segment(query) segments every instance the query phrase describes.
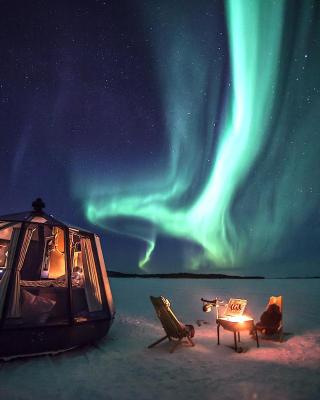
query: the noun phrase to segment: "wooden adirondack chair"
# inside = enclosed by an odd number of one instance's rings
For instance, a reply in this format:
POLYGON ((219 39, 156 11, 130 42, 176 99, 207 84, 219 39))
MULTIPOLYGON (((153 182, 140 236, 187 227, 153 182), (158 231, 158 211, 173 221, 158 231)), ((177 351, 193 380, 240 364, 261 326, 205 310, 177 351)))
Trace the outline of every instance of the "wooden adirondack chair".
POLYGON ((271 296, 267 305, 266 310, 270 307, 269 306, 274 304, 277 305, 281 314, 281 318, 280 323, 275 332, 269 333, 268 332, 268 327, 264 326, 263 323, 259 322, 256 325, 256 329, 263 334, 262 338, 272 340, 279 340, 281 343, 283 340, 283 301, 282 296, 271 296))
POLYGON ((191 325, 186 325, 180 322, 177 318, 173 312, 170 307, 170 302, 165 298, 161 296, 157 297, 150 296, 150 299, 155 309, 157 315, 161 323, 166 335, 155 342, 148 346, 148 348, 152 348, 166 339, 175 342, 171 349, 169 353, 173 353, 177 347, 181 344, 186 343, 195 346, 194 342, 191 340, 194 335, 194 327, 191 325), (185 337, 188 341, 182 341, 185 337))

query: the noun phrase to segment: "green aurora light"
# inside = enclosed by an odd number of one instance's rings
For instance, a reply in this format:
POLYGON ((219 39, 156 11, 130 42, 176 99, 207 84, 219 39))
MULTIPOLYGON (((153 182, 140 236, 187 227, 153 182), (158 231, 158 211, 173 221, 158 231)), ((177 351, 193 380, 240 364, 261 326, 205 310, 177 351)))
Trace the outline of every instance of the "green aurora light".
MULTIPOLYGON (((166 123, 166 136, 170 149, 165 164, 157 176, 140 173, 134 186, 117 182, 115 177, 108 177, 106 182, 88 184, 86 199, 86 216, 92 223, 113 229, 108 221, 115 218, 134 218, 137 223, 117 231, 147 240, 147 251, 138 265, 142 268, 146 266, 156 245, 156 235, 140 229, 138 220, 148 221, 157 232, 194 241, 203 247, 205 253, 196 260, 190 260, 189 268, 197 268, 203 259, 210 260, 216 267, 237 267, 258 260, 271 260, 285 243, 286 232, 296 229, 319 204, 320 183, 315 173, 309 172, 319 169, 319 147, 313 139, 319 134, 318 113, 320 102, 313 88, 319 86, 319 53, 315 47, 307 48, 307 39, 310 32, 320 40, 320 24, 309 24, 313 17, 311 7, 305 7, 301 12, 298 26, 290 28, 290 5, 283 1, 230 0, 225 3, 230 62, 230 85, 223 99, 221 95, 222 76, 224 61, 218 58, 214 65, 203 56, 199 38, 202 32, 189 31, 191 15, 181 18, 181 11, 167 4, 169 12, 160 18, 170 18, 171 22, 161 37, 151 35, 159 60, 157 68, 166 123), (290 45, 290 30, 296 29, 291 55, 283 50, 290 45), (177 27, 185 32, 184 37, 178 34, 177 27)), ((151 14, 146 13, 145 17, 150 23, 151 14)))

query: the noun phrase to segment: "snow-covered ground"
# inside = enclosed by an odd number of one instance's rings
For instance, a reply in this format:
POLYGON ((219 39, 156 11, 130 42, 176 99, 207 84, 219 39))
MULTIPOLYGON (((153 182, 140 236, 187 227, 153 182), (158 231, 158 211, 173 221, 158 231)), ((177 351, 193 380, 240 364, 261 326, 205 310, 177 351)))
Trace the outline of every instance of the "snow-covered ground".
POLYGON ((110 279, 117 311, 116 320, 107 337, 95 345, 54 356, 45 356, 0 363, 0 400, 51 399, 106 399, 195 399, 199 400, 214 399, 291 399, 305 399, 316 400, 320 398, 320 280, 178 280, 144 279, 110 279), (219 297, 227 300, 232 297, 249 299, 246 313, 258 319, 271 295, 280 295, 284 296, 284 329, 291 334, 284 343, 261 341, 261 347, 256 349, 256 344, 246 333, 242 334, 242 347, 247 351, 237 354, 230 347, 233 343, 233 335, 221 330, 221 346, 216 345, 216 328, 213 313, 202 313, 201 297, 219 297), (169 354, 170 342, 164 342, 152 349, 147 349, 148 345, 164 334, 149 299, 149 295, 162 295, 170 299, 172 307, 179 319, 195 326, 195 347, 179 347, 173 354, 169 354), (209 323, 198 326, 196 320, 204 320, 209 323))

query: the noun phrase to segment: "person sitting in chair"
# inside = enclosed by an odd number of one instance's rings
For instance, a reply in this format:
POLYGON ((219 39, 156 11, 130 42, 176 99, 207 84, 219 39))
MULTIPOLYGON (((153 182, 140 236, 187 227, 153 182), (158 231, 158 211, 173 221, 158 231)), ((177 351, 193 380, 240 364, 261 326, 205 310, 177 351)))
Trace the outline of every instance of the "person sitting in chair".
POLYGON ((269 305, 266 311, 264 311, 260 318, 260 321, 256 324, 256 328, 260 331, 267 335, 271 335, 277 333, 278 329, 279 329, 282 318, 282 313, 281 315, 280 308, 275 304, 269 304, 269 305))

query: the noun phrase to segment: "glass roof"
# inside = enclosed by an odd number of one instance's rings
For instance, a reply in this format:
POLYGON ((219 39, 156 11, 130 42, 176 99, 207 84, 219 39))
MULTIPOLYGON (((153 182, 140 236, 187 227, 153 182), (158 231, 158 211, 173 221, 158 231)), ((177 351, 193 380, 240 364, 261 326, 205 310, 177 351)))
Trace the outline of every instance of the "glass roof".
POLYGON ((36 223, 40 223, 58 226, 62 227, 72 227, 76 229, 80 229, 82 231, 90 233, 90 232, 84 229, 78 228, 65 222, 63 222, 55 218, 55 217, 44 212, 43 209, 45 205, 41 198, 37 198, 32 204, 34 210, 17 213, 0 216, 0 222, 24 222, 28 221, 36 223))

